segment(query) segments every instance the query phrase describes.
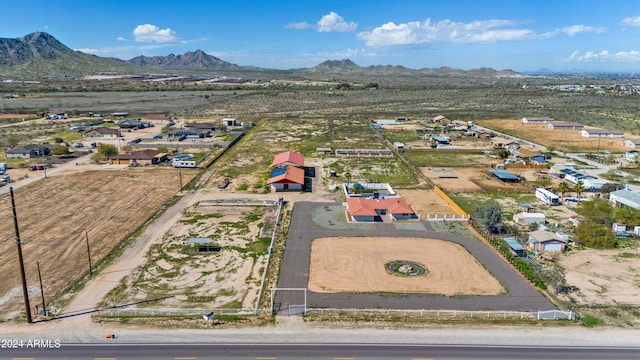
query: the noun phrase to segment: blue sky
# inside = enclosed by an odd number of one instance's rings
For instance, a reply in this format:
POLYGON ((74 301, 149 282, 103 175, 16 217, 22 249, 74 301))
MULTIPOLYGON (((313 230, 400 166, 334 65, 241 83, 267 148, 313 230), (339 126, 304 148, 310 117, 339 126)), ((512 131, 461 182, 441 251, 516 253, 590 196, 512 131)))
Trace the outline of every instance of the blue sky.
POLYGON ((48 32, 70 48, 99 56, 129 59, 139 55, 156 55, 181 54, 199 49, 232 63, 278 69, 287 69, 314 66, 326 60, 350 59, 359 65, 402 65, 413 69, 447 66, 459 69, 487 67, 520 71, 551 70, 583 70, 640 72, 640 0, 595 1, 591 0, 519 1, 365 0, 322 1, 304 0, 257 1, 239 0, 223 1, 75 0, 0 0, 0 37, 17 38, 36 31, 48 32))

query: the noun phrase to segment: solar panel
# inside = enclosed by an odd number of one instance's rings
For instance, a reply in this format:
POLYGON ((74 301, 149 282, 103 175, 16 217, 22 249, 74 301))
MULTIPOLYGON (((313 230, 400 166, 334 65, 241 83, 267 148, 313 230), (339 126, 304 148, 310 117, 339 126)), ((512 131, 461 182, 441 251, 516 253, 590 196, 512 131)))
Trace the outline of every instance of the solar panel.
POLYGON ((270 177, 271 178, 285 174, 287 170, 287 167, 280 167, 273 170, 272 171, 270 177))

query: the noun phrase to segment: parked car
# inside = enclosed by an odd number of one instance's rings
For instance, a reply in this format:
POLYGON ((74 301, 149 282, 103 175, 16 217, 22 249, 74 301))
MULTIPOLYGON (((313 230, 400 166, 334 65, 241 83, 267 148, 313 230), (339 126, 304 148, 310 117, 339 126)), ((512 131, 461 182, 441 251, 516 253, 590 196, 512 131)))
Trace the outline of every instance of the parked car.
POLYGON ((0 178, 0 182, 8 182, 10 181, 10 177, 9 175, 5 175, 1 177, 0 178))
POLYGON ((164 137, 161 135, 156 135, 152 138, 155 139, 161 139, 164 137))
POLYGON ((76 143, 74 146, 77 148, 82 148, 84 147, 83 143, 76 143))

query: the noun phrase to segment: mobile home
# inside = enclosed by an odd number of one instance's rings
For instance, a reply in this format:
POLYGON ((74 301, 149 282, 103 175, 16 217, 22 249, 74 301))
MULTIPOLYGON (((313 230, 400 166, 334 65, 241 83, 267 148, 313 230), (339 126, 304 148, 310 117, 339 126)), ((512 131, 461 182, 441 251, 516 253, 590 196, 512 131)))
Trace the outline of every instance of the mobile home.
POLYGON ((559 196, 543 188, 537 188, 535 194, 536 198, 537 198, 546 203, 553 206, 558 205, 560 204, 560 200, 559 196))

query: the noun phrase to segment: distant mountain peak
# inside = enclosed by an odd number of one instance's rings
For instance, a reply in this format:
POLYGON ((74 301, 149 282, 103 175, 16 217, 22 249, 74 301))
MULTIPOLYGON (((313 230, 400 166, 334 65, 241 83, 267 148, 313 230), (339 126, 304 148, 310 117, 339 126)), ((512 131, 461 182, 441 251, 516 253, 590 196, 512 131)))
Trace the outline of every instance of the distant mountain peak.
POLYGON ((140 66, 146 66, 169 69, 192 70, 236 70, 240 68, 238 65, 227 62, 206 53, 199 49, 198 50, 188 52, 182 55, 176 55, 172 54, 165 56, 139 56, 129 60, 126 62, 140 66))
POLYGON ((338 69, 359 69, 361 68, 350 59, 344 59, 342 60, 328 60, 312 68, 320 70, 321 69, 329 69, 333 70, 338 69))

